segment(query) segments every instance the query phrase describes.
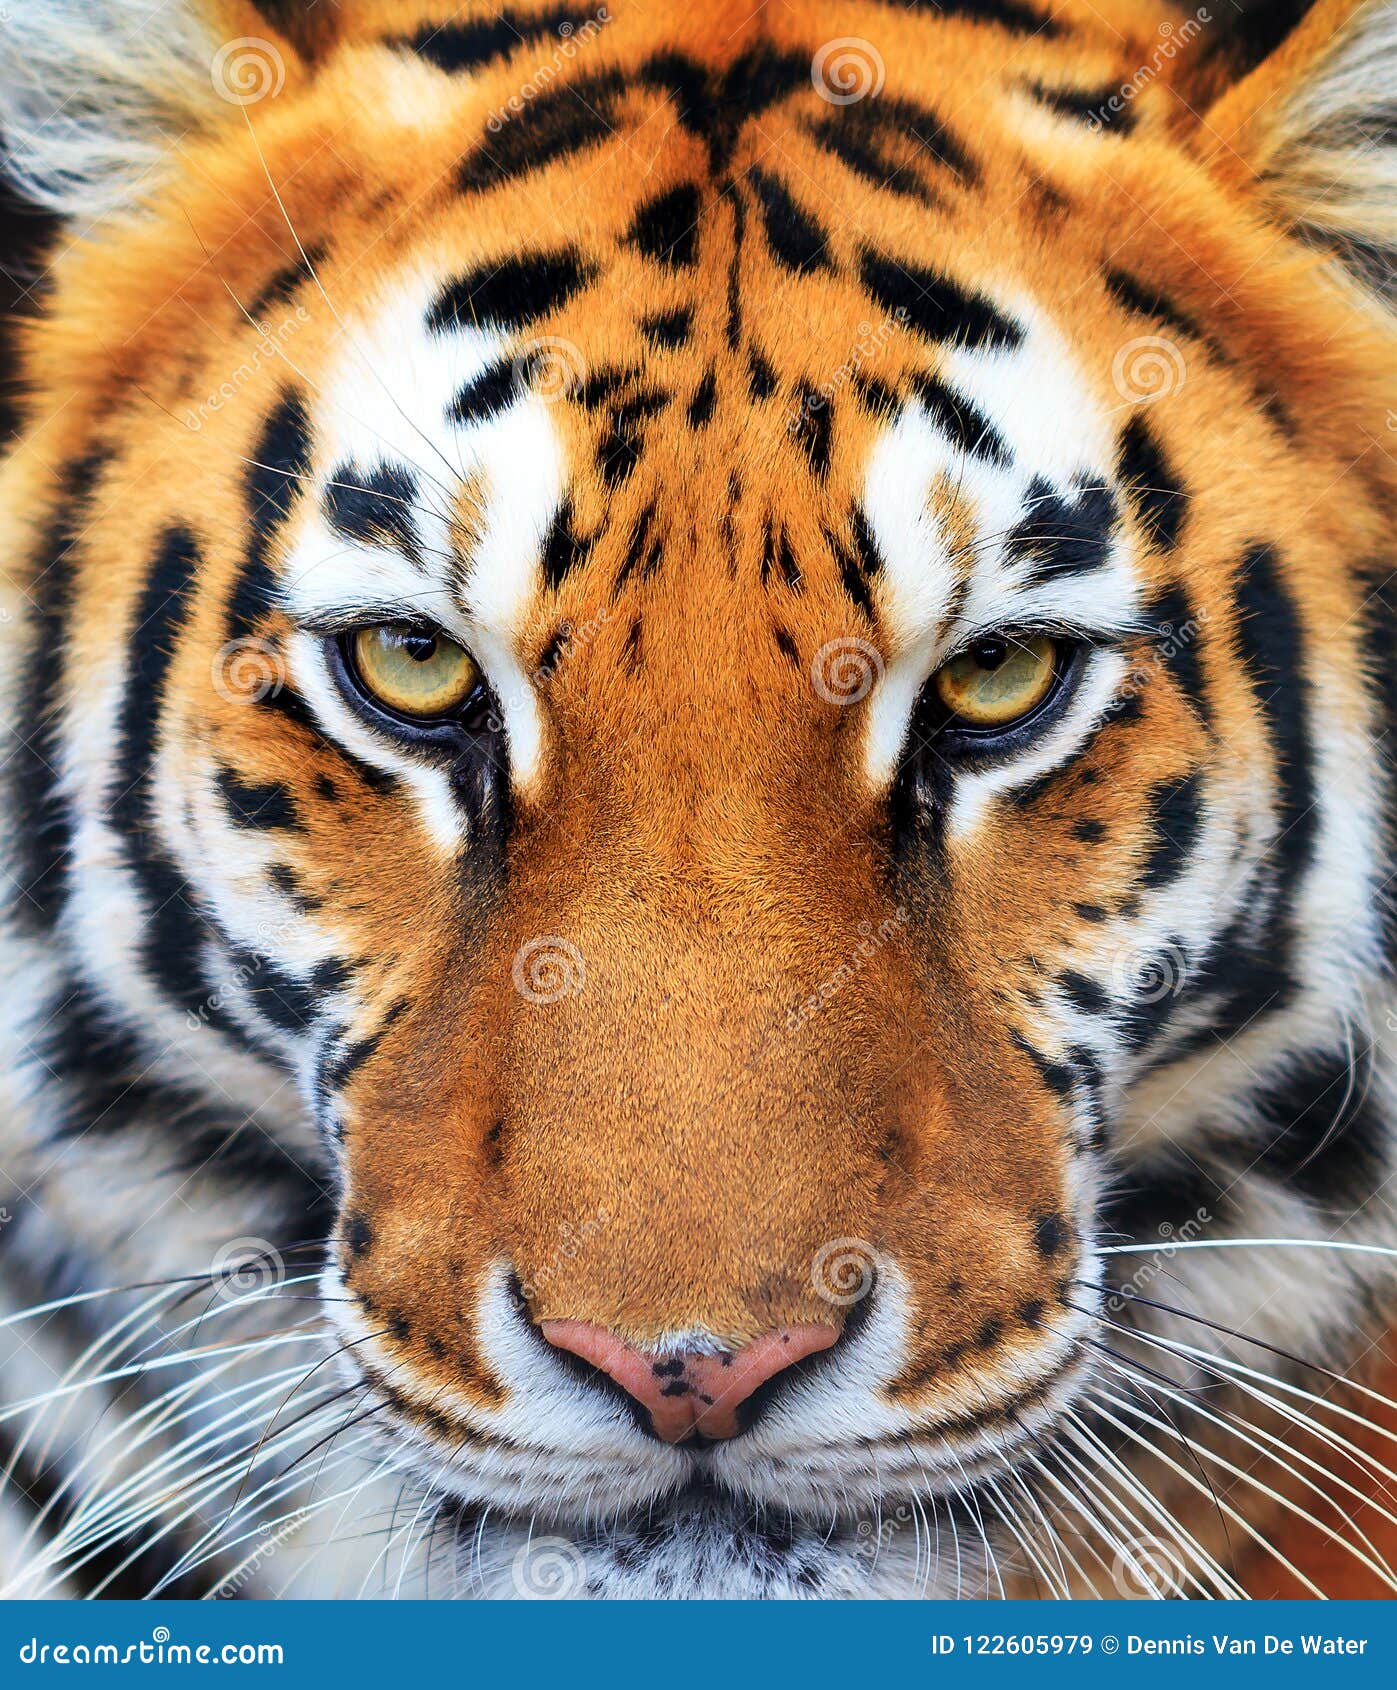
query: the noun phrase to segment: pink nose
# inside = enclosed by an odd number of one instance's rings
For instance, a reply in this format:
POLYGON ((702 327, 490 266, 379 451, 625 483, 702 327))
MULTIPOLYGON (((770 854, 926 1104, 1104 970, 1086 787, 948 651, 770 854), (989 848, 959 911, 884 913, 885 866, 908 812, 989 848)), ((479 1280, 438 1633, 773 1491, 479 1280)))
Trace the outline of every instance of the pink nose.
POLYGON ((600 1326, 577 1320, 542 1321, 540 1330, 549 1343, 573 1353, 606 1373, 647 1411, 657 1437, 676 1445, 697 1432, 709 1438, 731 1438, 741 1430, 736 1412, 763 1384, 805 1357, 833 1345, 840 1333, 835 1327, 820 1323, 798 1324, 764 1334, 737 1350, 715 1354, 687 1353, 657 1355, 641 1351, 616 1334, 600 1326))

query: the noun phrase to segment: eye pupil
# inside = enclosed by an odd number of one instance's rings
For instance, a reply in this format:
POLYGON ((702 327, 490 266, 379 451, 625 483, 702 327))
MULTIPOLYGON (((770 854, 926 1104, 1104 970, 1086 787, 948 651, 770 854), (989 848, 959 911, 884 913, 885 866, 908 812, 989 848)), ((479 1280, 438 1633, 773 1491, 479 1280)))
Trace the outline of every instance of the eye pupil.
POLYGON ((447 718, 463 709, 482 690, 482 673, 468 651, 447 635, 409 625, 375 624, 359 628, 346 637, 345 648, 351 676, 372 701, 412 720, 447 718))
POLYGON ((992 634, 981 637, 943 665, 933 678, 935 694, 947 715, 947 723, 977 733, 1000 731, 1031 715, 1053 690, 1061 668, 1060 644, 1050 636, 1037 634, 1008 635, 992 634))

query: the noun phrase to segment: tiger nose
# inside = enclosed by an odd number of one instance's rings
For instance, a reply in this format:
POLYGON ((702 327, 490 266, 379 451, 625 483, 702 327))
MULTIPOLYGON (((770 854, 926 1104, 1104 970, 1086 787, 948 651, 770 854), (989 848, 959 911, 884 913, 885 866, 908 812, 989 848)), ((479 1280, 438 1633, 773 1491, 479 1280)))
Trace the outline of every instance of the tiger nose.
POLYGON ((646 1411, 656 1436, 673 1445, 697 1434, 714 1439, 730 1438, 744 1429, 736 1413, 763 1385, 799 1361, 836 1343, 840 1330, 824 1323, 796 1324, 765 1333, 736 1350, 713 1353, 687 1352, 657 1355, 640 1350, 615 1333, 593 1323, 575 1320, 553 1320, 540 1323, 540 1330, 549 1343, 574 1354, 605 1373, 646 1411))

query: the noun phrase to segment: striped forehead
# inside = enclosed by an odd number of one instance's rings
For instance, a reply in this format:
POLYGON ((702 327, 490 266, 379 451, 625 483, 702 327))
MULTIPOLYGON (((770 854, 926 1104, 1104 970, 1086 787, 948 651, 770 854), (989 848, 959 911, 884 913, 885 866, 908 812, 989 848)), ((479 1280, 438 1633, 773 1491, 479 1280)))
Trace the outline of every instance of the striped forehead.
POLYGON ((930 670, 973 635, 1001 629, 1062 626, 1085 634, 1118 632, 1131 624, 1140 606, 1141 584, 1125 534, 1112 422, 1051 319, 1021 299, 1005 317, 1006 330, 977 346, 957 345, 945 350, 934 373, 914 379, 915 395, 872 445, 862 492, 863 509, 882 560, 877 603, 888 667, 870 705, 867 773, 877 787, 892 779, 918 693, 930 670))
POLYGON ((542 735, 537 706, 520 657, 518 637, 542 585, 540 555, 566 493, 565 453, 548 403, 522 382, 498 405, 479 415, 463 399, 509 362, 505 331, 441 316, 442 280, 427 275, 401 282, 346 323, 335 361, 310 406, 314 492, 288 554, 281 598, 291 617, 311 627, 416 617, 428 620, 467 645, 482 666, 501 705, 516 778, 527 785, 537 766, 542 735))

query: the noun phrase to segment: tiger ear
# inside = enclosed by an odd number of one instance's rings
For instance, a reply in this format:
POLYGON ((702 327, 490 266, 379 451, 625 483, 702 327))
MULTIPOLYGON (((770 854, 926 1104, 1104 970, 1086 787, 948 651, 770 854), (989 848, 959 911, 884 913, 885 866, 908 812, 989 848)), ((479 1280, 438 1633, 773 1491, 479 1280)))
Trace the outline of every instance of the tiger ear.
POLYGON ((181 142, 239 117, 238 107, 278 95, 300 67, 287 33, 267 21, 278 9, 270 4, 258 10, 240 0, 174 0, 154 7, 149 0, 27 0, 10 8, 0 28, 0 167, 25 196, 66 216, 91 220, 137 205, 166 175, 181 142))
POLYGON ((1397 0, 1321 0, 1307 9, 1291 0, 1252 6, 1232 61, 1246 67, 1207 110, 1194 143, 1209 156, 1213 168, 1253 197, 1259 195, 1267 214, 1308 244, 1333 256, 1335 276, 1370 301, 1397 311, 1397 0))

